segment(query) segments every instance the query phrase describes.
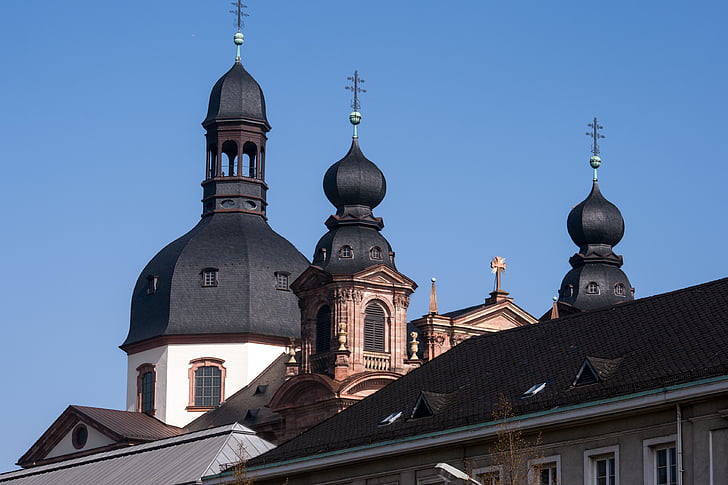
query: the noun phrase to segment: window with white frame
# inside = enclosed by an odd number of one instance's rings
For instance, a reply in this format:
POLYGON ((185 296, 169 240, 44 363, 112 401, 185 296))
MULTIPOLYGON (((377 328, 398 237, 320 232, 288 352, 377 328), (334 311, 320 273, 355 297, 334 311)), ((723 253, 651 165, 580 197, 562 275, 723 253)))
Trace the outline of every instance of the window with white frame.
POLYGON ((676 447, 676 435, 662 437, 644 440, 643 442, 644 483, 647 485, 676 485, 678 469, 676 447))
POLYGON ((472 473, 476 480, 478 480, 481 484, 486 485, 500 485, 502 478, 502 471, 503 471, 501 466, 490 466, 472 470, 472 473))
POLYGON ((558 485, 561 481, 561 464, 559 455, 555 455, 531 460, 528 461, 529 471, 529 484, 534 485, 558 485))
POLYGON ((609 447, 600 448, 585 451, 584 456, 584 483, 588 485, 619 485, 619 450, 618 446, 611 446, 609 447))

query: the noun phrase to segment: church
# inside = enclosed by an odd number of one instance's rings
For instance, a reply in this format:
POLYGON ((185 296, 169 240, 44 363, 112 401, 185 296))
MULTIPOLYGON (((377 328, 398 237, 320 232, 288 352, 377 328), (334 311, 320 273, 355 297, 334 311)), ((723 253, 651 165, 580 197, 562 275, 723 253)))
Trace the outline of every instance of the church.
POLYGON ((352 137, 347 153, 322 174, 324 194, 333 207, 310 260, 268 224, 266 171, 269 124, 263 90, 242 62, 243 33, 237 30, 235 63, 212 87, 204 120, 205 146, 199 157, 204 171, 201 219, 189 231, 160 250, 141 271, 133 288, 129 332, 120 347, 127 355, 126 407, 122 411, 70 405, 18 462, 24 470, 0 475, 0 483, 186 483, 236 483, 235 464, 244 458, 260 483, 415 484, 445 483, 434 466, 445 459, 490 484, 505 480, 503 464, 494 462, 486 446, 497 434, 492 414, 500 393, 512 402, 514 416, 532 434, 544 432, 543 455, 528 462, 543 485, 583 480, 587 483, 619 483, 620 453, 638 447, 645 461, 631 466, 627 452, 622 460, 625 484, 632 473, 680 475, 685 471, 719 484, 728 472, 716 458, 728 445, 723 419, 727 402, 728 357, 718 324, 728 320, 726 280, 639 300, 614 249, 624 235, 624 221, 618 208, 604 197, 598 182, 600 125, 595 117, 591 125, 594 142, 589 163, 593 171, 591 192, 567 214, 567 231, 577 248, 551 308, 538 318, 521 309, 499 283, 506 261, 496 256, 491 264, 498 283, 485 302, 440 314, 435 279, 431 280, 429 313, 415 318, 408 314, 409 300, 418 285, 395 265, 395 250, 385 236, 383 218, 374 212, 387 194, 386 174, 366 155, 358 134, 363 117, 358 104, 358 72, 352 78, 352 137), (681 438, 684 431, 695 441, 707 435, 713 447, 705 457, 681 438), (705 337, 688 346, 689 328, 679 322, 690 321, 705 337), (591 441, 579 433, 576 422, 595 427, 591 441), (662 352, 683 356, 675 364, 650 346, 657 341, 662 352), (584 462, 577 471, 571 462, 584 462))

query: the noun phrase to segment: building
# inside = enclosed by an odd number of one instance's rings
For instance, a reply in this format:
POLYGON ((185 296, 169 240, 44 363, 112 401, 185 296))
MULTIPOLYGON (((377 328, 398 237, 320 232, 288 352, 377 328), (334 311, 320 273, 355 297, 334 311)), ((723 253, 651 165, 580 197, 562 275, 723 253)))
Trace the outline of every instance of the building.
MULTIPOLYGON (((532 325, 470 338, 446 353, 411 372, 361 402, 247 464, 259 484, 353 484, 441 484, 435 465, 442 461, 469 472, 487 484, 505 483, 509 465, 496 451, 496 441, 503 422, 499 413, 502 395, 512 408, 508 426, 523 433, 526 454, 518 466, 525 475, 530 466, 536 484, 690 484, 713 485, 728 483, 728 470, 724 458, 728 443, 728 337, 724 329, 728 320, 728 278, 532 325)), ((206 478, 203 483, 227 483, 225 473, 206 478)))

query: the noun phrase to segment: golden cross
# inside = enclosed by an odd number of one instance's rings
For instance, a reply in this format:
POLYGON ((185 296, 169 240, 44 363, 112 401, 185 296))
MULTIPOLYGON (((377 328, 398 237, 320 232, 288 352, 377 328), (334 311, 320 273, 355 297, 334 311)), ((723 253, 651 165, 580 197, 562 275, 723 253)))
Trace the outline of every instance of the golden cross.
POLYGON ((490 265, 492 272, 496 274, 496 291, 501 291, 501 275, 506 269, 505 258, 499 256, 495 256, 491 261, 490 265))

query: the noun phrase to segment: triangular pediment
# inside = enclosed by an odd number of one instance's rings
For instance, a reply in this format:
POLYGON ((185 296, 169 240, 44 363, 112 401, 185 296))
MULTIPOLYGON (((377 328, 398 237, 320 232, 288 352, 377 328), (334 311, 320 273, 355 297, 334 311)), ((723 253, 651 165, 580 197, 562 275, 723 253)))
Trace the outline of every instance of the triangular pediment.
POLYGON ((82 456, 130 445, 178 435, 183 431, 179 428, 165 424, 155 418, 142 413, 78 406, 69 406, 18 461, 19 466, 28 467, 51 463, 74 457, 82 456))
POLYGON ((331 281, 331 275, 318 266, 310 265, 299 277, 290 284, 291 290, 295 292, 302 291, 312 288, 316 288, 325 284, 331 281))
POLYGON ((468 327, 491 331, 496 331, 536 323, 537 319, 511 301, 507 301, 491 305, 482 305, 471 309, 452 318, 452 325, 455 327, 468 327))
POLYGON ((404 286, 413 288, 413 289, 417 287, 416 283, 401 273, 388 266, 382 264, 367 268, 353 275, 355 280, 375 284, 382 284, 404 286))

